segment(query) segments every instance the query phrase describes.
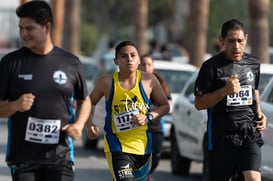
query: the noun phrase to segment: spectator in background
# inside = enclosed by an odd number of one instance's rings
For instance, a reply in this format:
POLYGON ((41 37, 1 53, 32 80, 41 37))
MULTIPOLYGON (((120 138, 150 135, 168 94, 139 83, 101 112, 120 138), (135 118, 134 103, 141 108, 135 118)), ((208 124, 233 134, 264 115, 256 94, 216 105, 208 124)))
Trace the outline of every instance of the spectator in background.
MULTIPOLYGON (((164 140, 164 120, 162 116, 161 118, 157 119, 153 119, 150 123, 150 127, 152 134, 152 164, 149 176, 147 181, 152 181, 152 174, 158 166, 161 156, 162 149, 162 145, 164 140)), ((141 62, 139 66, 139 70, 146 72, 151 73, 155 75, 159 81, 168 101, 170 105, 171 103, 171 95, 168 87, 166 82, 165 81, 154 69, 154 65, 153 60, 151 56, 147 54, 141 56, 141 62)), ((155 106, 157 105, 153 105, 153 108, 157 107, 155 106)), ((153 99, 152 102, 153 103, 153 99)))
POLYGON ((213 45, 213 46, 215 53, 217 53, 221 51, 223 47, 220 41, 218 40, 216 40, 213 45))
POLYGON ((172 59, 172 58, 168 49, 167 45, 162 45, 160 51, 162 60, 166 60, 171 61, 172 59))
POLYGON ((149 53, 153 60, 160 60, 162 59, 161 48, 160 44, 156 41, 155 40, 151 42, 150 45, 151 49, 149 53))
POLYGON ((109 41, 108 43, 108 47, 107 51, 105 51, 101 57, 101 60, 100 61, 102 70, 108 72, 108 71, 112 72, 110 71, 114 71, 116 70, 116 66, 114 62, 115 54, 115 45, 113 41, 109 41))

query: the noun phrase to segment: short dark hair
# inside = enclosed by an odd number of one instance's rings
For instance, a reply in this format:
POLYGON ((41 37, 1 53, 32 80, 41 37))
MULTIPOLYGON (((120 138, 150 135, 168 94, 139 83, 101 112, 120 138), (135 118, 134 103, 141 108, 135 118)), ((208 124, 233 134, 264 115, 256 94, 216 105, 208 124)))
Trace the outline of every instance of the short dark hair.
POLYGON ((222 26, 221 35, 224 39, 226 37, 229 31, 234 30, 241 30, 245 33, 243 34, 247 34, 246 28, 245 27, 243 23, 237 19, 233 19, 226 21, 222 26))
POLYGON ((53 18, 52 11, 50 6, 47 2, 39 0, 35 1, 30 1, 23 4, 16 9, 16 13, 19 18, 26 17, 33 19, 36 22, 41 25, 44 25, 49 22, 52 23, 53 23, 53 18))
POLYGON ((137 50, 137 48, 136 44, 132 41, 121 41, 120 44, 119 42, 115 48, 115 57, 117 57, 119 52, 123 47, 128 46, 134 46, 137 50))

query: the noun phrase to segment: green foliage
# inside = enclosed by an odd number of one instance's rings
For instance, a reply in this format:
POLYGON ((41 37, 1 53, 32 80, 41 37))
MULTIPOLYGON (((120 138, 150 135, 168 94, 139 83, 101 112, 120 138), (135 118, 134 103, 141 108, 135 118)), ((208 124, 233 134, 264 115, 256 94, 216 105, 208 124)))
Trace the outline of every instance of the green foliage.
MULTIPOLYGON (((83 52, 88 53, 92 52, 97 45, 99 40, 103 37, 113 38, 113 34, 118 39, 133 39, 133 27, 132 22, 133 16, 132 5, 132 1, 116 0, 82 0, 82 4, 81 17, 82 17, 81 48, 83 52), (110 26, 114 24, 116 26, 110 26)), ((227 20, 233 18, 237 18, 244 22, 248 27, 249 23, 248 0, 210 0, 209 19, 208 24, 207 45, 209 51, 213 52, 213 44, 218 38, 222 23, 227 20)), ((157 23, 163 23, 167 28, 171 28, 169 22, 174 22, 174 17, 177 6, 177 1, 183 1, 181 0, 148 0, 149 28, 153 28, 157 23)), ((270 16, 269 23, 271 35, 273 35, 273 12, 271 11, 270 16)), ((187 32, 182 32, 180 38, 177 42, 187 38, 187 32)), ((270 0, 270 9, 273 10, 273 0, 270 0)), ((187 29, 188 23, 186 22, 181 26, 185 26, 185 30, 187 29)), ((271 45, 273 45, 273 38, 271 38, 271 45)), ((187 19, 186 15, 183 19, 187 19)))
POLYGON ((172 19, 174 16, 175 11, 176 7, 176 0, 149 0, 148 3, 149 24, 152 25, 156 25, 156 24, 165 20, 172 19))
POLYGON ((97 33, 96 28, 95 26, 89 23, 82 21, 81 24, 81 34, 80 41, 81 53, 84 55, 91 55, 96 48, 96 42, 98 41, 97 37, 97 33))
POLYGON ((222 24, 226 21, 233 18, 239 19, 244 22, 245 25, 248 26, 248 0, 210 0, 209 18, 209 22, 208 28, 209 26, 207 38, 208 51, 213 52, 213 45, 218 38, 220 34, 222 24))

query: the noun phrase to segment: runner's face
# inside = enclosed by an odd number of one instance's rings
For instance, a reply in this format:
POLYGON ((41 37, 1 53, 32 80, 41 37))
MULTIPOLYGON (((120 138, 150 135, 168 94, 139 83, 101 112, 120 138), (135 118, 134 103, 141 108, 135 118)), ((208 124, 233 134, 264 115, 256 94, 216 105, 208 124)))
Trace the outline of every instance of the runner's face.
POLYGON ((243 53, 244 52, 247 41, 247 34, 244 34, 243 30, 230 30, 225 38, 220 37, 220 40, 224 48, 224 53, 227 59, 234 61, 239 61, 242 59, 243 53))
POLYGON ((34 51, 34 52, 38 52, 43 51, 45 47, 48 30, 48 26, 47 25, 43 26, 37 23, 32 19, 31 18, 23 17, 25 18, 20 18, 19 22, 19 26, 20 36, 24 47, 28 48, 34 51))
POLYGON ((140 62, 140 58, 136 48, 133 46, 128 45, 120 49, 120 51, 118 53, 116 58, 115 59, 115 63, 120 66, 119 67, 120 71, 136 71, 140 62))
POLYGON ((139 69, 145 72, 152 73, 153 73, 154 70, 153 65, 153 61, 151 57, 145 57, 143 58, 142 58, 140 66, 139 64, 139 69))

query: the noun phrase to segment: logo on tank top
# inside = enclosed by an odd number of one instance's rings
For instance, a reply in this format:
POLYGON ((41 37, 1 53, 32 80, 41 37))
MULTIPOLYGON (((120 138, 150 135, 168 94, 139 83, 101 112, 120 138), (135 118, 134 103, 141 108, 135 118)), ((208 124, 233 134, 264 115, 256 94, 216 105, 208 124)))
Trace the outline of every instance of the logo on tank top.
POLYGON ((137 96, 135 96, 132 98, 128 97, 124 100, 120 100, 120 101, 125 103, 125 109, 128 113, 131 110, 138 109, 143 110, 148 109, 148 110, 150 109, 149 105, 148 105, 145 103, 137 102, 138 99, 137 96))
POLYGON ((53 78, 55 82, 61 85, 66 83, 67 81, 67 75, 65 74, 66 73, 60 70, 57 71, 55 71, 53 75, 53 78))
POLYGON ((247 80, 251 82, 254 80, 254 76, 253 72, 250 71, 246 73, 248 74, 245 76, 247 76, 247 80))

